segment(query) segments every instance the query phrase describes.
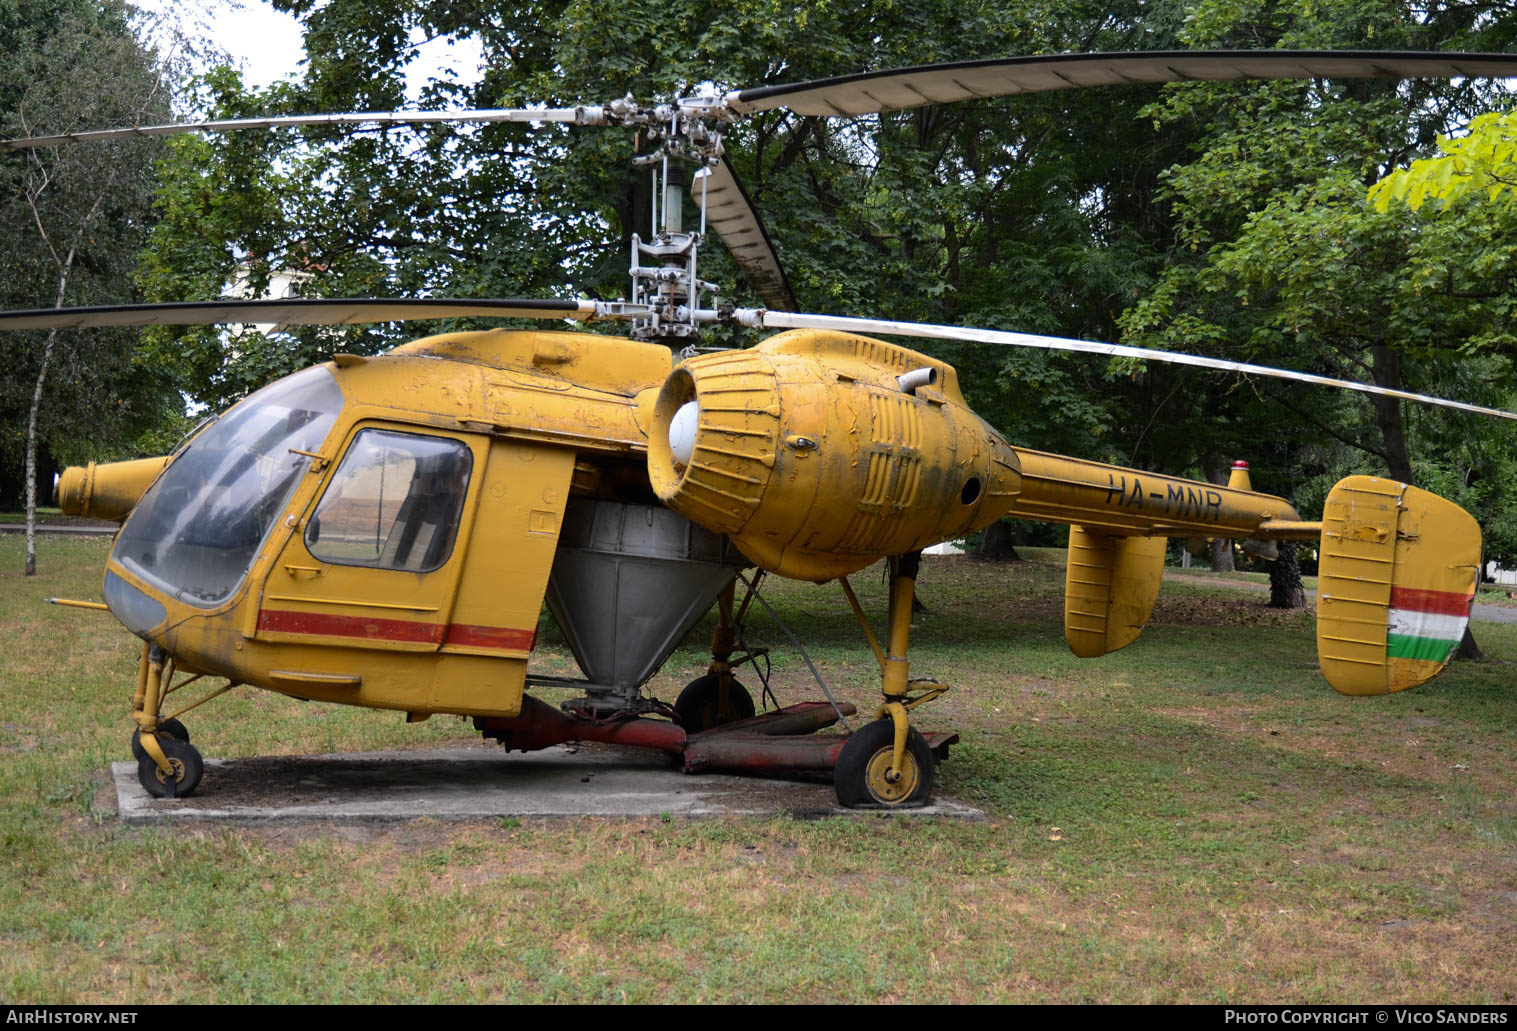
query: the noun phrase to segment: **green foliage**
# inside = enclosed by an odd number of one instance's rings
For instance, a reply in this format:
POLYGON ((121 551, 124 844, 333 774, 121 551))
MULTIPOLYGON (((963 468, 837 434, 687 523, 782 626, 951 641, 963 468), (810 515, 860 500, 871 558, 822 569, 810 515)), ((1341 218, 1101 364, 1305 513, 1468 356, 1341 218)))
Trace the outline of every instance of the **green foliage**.
MULTIPOLYGON (((6 153, 0 160, 0 304, 7 308, 32 308, 66 304, 119 303, 130 299, 134 264, 144 239, 153 190, 152 145, 132 141, 6 153)), ((120 5, 14 3, 0 4, 0 49, 10 57, 0 64, 0 134, 21 136, 168 117, 168 105, 155 56, 134 39, 120 5)), ((57 458, 75 461, 133 453, 138 437, 174 419, 182 403, 136 348, 132 331, 61 331, 46 378, 39 418, 39 438, 57 458)), ((0 341, 0 360, 7 372, 0 380, 0 462, 19 466, 46 333, 6 333, 0 341)))
MULTIPOLYGON (((1400 215, 1411 227, 1407 268, 1400 290, 1409 305, 1425 307, 1442 315, 1445 322, 1432 325, 1416 339, 1425 347, 1458 345, 1456 389, 1463 396, 1487 396, 1497 404, 1511 404, 1512 394, 1498 386, 1509 382, 1511 357, 1515 343, 1513 279, 1517 272, 1517 214, 1510 191, 1514 143, 1512 116, 1489 113, 1474 118, 1465 137, 1438 136, 1439 156, 1413 161, 1408 168, 1394 171, 1369 188, 1368 201, 1376 212, 1400 215)), ((1517 469, 1517 454, 1504 435, 1474 420, 1462 419, 1428 427, 1438 444, 1418 465, 1419 481, 1458 500, 1477 517, 1485 531, 1487 556, 1511 567, 1517 559, 1517 543, 1508 488, 1517 469)))
MULTIPOLYGON (((832 121, 769 112, 729 130, 726 151, 765 218, 804 310, 981 325, 1195 351, 1503 405, 1509 384, 1510 256, 1501 224, 1430 227, 1402 214, 1366 212, 1354 193, 1464 112, 1490 106, 1490 83, 1282 81, 1070 91, 832 121)), ((591 103, 630 93, 641 101, 927 61, 1068 50, 1219 46, 1502 48, 1512 36, 1511 19, 1412 9, 1394 0, 1058 5, 1012 0, 970 6, 906 0, 860 6, 763 0, 685 5, 543 0, 504 11, 439 2, 286 2, 305 23, 310 61, 302 78, 256 92, 225 71, 201 84, 205 106, 222 116, 401 107, 415 38, 477 40, 486 66, 478 84, 432 81, 422 107, 591 103)), ((631 134, 606 129, 504 125, 248 134, 176 143, 165 160, 161 218, 141 281, 152 299, 200 299, 241 278, 256 291, 278 273, 298 272, 301 292, 330 295, 621 296, 631 233, 646 230, 648 186, 631 134)), ((1018 443, 1180 473, 1222 469, 1239 454, 1253 460, 1260 489, 1294 492, 1305 507, 1346 471, 1421 473, 1433 457, 1474 503, 1473 485, 1498 477, 1507 454, 1489 426, 1344 395, 1136 363, 945 344, 931 349, 957 366, 972 405, 1018 443)), ((470 327, 462 319, 433 326, 311 329, 268 337, 158 331, 152 352, 181 370, 183 390, 216 407, 334 350, 377 352, 421 331, 470 327)), ((703 275, 732 286, 731 301, 754 303, 718 245, 703 251, 703 275)))
MULTIPOLYGON (((1488 218, 1436 226, 1401 209, 1376 211, 1363 204, 1365 183, 1437 136, 1437 129, 1502 92, 1499 84, 1429 80, 1402 83, 1325 81, 1190 85, 1174 88, 1145 112, 1157 128, 1192 127, 1201 134, 1192 157, 1165 172, 1164 189, 1175 220, 1175 249, 1155 288, 1121 317, 1126 339, 1144 346, 1205 353, 1507 408, 1512 407, 1510 230, 1488 218)), ((1302 510, 1311 512, 1332 480, 1355 471, 1439 480, 1457 501, 1493 513, 1490 494, 1508 492, 1489 481, 1510 459, 1504 426, 1418 406, 1262 380, 1206 391, 1200 404, 1171 403, 1171 438, 1230 443, 1251 459, 1264 447, 1302 510), (1220 435, 1206 425, 1227 421, 1220 435)), ((1305 1, 1285 4, 1206 3, 1193 10, 1183 35, 1190 45, 1499 49, 1512 30, 1505 19, 1470 20, 1458 11, 1419 12, 1382 0, 1305 1)), ((1492 545, 1509 553, 1511 537, 1493 526, 1492 545)))
POLYGON ((1414 160, 1407 168, 1394 170, 1369 190, 1369 201, 1381 212, 1388 211, 1393 204, 1402 203, 1417 211, 1431 199, 1439 208, 1447 208, 1468 197, 1489 203, 1501 202, 1509 207, 1517 196, 1517 114, 1487 112, 1470 121, 1467 135, 1460 137, 1438 136, 1438 156, 1414 160))

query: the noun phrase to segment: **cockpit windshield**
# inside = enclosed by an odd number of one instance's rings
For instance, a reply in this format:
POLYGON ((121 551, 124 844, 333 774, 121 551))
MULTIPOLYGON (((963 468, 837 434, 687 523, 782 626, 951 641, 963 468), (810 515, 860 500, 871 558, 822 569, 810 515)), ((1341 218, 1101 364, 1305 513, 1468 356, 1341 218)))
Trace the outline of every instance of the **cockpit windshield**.
POLYGON ((228 599, 241 584, 261 544, 284 507, 311 459, 297 451, 316 452, 330 431, 343 404, 343 394, 329 370, 317 366, 278 381, 249 396, 197 436, 144 495, 118 535, 112 554, 122 565, 166 593, 196 606, 212 607, 228 599))

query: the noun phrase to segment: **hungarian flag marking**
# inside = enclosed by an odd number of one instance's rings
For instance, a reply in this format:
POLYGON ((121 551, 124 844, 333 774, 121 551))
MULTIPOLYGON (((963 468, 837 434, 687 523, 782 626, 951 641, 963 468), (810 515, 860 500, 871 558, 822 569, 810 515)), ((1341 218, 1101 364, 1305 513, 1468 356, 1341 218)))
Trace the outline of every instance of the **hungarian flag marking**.
POLYGON ((1468 621, 1474 591, 1467 594, 1441 591, 1407 588, 1393 588, 1388 618, 1387 657, 1445 664, 1462 638, 1468 621))

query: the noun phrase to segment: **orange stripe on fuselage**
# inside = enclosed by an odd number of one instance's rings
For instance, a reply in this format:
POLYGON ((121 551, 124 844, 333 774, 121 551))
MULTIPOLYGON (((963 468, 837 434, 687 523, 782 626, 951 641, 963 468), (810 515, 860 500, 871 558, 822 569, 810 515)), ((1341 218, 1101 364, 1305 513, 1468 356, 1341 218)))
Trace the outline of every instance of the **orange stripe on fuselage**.
POLYGON ((465 624, 442 624, 405 620, 264 609, 259 614, 258 629, 262 631, 364 639, 530 651, 535 644, 535 630, 465 624))

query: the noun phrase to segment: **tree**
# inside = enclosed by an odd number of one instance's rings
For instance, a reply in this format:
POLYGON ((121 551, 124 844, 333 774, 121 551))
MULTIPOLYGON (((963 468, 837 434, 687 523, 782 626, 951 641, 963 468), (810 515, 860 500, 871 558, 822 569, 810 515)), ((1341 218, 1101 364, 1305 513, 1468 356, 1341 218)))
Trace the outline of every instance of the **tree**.
MULTIPOLYGON (((1514 256, 1517 251, 1517 213, 1513 212, 1514 159, 1517 155, 1517 124, 1511 114, 1486 113, 1473 119, 1465 137, 1438 136, 1439 155, 1414 161, 1406 168, 1394 170, 1369 189, 1368 200, 1378 211, 1389 214, 1402 205, 1425 214, 1420 223, 1424 237, 1437 245, 1424 247, 1413 279, 1419 293, 1462 297, 1472 309, 1478 328, 1469 349, 1511 351, 1514 256)), ((1493 495, 1505 494, 1498 486, 1507 483, 1517 451, 1508 445, 1504 435, 1478 434, 1484 455, 1496 476, 1482 476, 1472 470, 1460 484, 1476 503, 1465 502, 1487 530, 1487 556, 1509 563, 1512 545, 1509 503, 1489 504, 1493 495)), ((1468 627, 1455 658, 1479 660, 1482 655, 1468 627)))
MULTIPOLYGON (((136 258, 150 216, 153 180, 152 153, 135 142, 91 147, 68 146, 13 152, 5 163, 4 246, 12 267, 4 283, 7 307, 60 306, 128 297, 136 258)), ((140 122, 145 116, 164 117, 168 110, 166 89, 154 58, 133 38, 123 7, 80 5, 34 9, 16 4, 2 24, 15 62, 0 89, 7 136, 49 135, 83 127, 140 122)), ((27 516, 25 575, 35 574, 36 454, 44 438, 58 455, 132 438, 172 412, 173 394, 136 362, 125 334, 56 331, 7 338, 4 344, 10 368, 19 373, 0 396, 0 412, 9 426, 24 422, 25 500, 27 516)))
POLYGON ((1279 557, 1270 563, 1270 594, 1269 607, 1286 609, 1305 608, 1306 596, 1301 577, 1298 546, 1294 541, 1281 541, 1277 543, 1279 557))
MULTIPOLYGON (((1493 224, 1436 227, 1405 209, 1378 211, 1363 203, 1367 186, 1503 91, 1501 84, 1419 80, 1411 82, 1200 84, 1175 87, 1148 114, 1162 125, 1181 123, 1204 127, 1193 156, 1166 172, 1165 187, 1176 230, 1170 262, 1153 289, 1122 316, 1126 339, 1149 346, 1189 350, 1508 407, 1512 398, 1511 246, 1493 224), (1478 257, 1458 239, 1460 233, 1484 243, 1478 257)), ((1506 487, 1487 482, 1507 460, 1502 428, 1470 417, 1393 401, 1332 394, 1293 384, 1241 382, 1210 391, 1203 406, 1170 406, 1174 432, 1213 439, 1223 418, 1246 440, 1272 441, 1292 473, 1286 492, 1305 513, 1319 505, 1326 483, 1350 471, 1387 475, 1428 485, 1474 510, 1506 487)), ((1417 10, 1385 0, 1341 0, 1335 3, 1200 4, 1184 33, 1191 46, 1501 48, 1513 29, 1510 17, 1469 20, 1463 8, 1417 10)))
POLYGON ((1380 212, 1387 212, 1394 204, 1403 203, 1417 211, 1430 199, 1443 209, 1469 198, 1489 204, 1512 204, 1517 195, 1517 114, 1488 112, 1473 119, 1464 137, 1441 135, 1437 138, 1438 155, 1413 161, 1407 168, 1395 170, 1370 188, 1369 199, 1380 212))
POLYGON ((1021 559, 1016 550, 1012 526, 1008 520, 1002 519, 986 527, 979 545, 975 551, 976 557, 990 561, 1020 561, 1021 559))

